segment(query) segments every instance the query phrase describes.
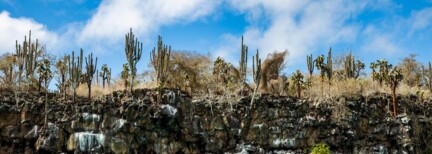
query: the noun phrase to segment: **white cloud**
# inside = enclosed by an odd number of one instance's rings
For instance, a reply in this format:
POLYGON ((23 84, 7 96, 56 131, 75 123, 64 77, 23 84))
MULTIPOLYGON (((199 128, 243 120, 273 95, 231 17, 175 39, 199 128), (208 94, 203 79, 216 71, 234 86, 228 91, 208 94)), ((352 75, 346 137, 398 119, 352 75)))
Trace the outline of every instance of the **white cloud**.
POLYGON ((251 0, 247 1, 237 0, 232 0, 229 4, 236 10, 247 15, 247 18, 250 24, 244 33, 246 41, 251 49, 255 50, 258 48, 263 56, 274 51, 279 51, 288 50, 290 53, 288 57, 288 62, 298 62, 300 57, 302 57, 313 50, 321 50, 326 49, 330 46, 335 43, 347 41, 355 39, 358 31, 358 27, 347 22, 365 7, 366 3, 338 0, 317 1, 309 0, 300 1, 280 0, 251 0), (269 23, 259 23, 264 20, 269 23))
POLYGON ((55 44, 57 44, 58 36, 53 32, 47 30, 46 26, 35 21, 29 18, 24 18, 22 17, 18 18, 14 18, 10 16, 9 12, 3 10, 0 14, 0 54, 8 52, 15 52, 15 42, 17 39, 20 44, 24 40, 24 36, 29 34, 29 30, 32 30, 32 39, 34 42, 37 37, 39 39, 39 43, 43 44, 47 44, 47 49, 52 49, 55 44))
MULTIPOLYGON (((134 32, 137 37, 147 35, 158 30, 162 26, 170 24, 179 23, 181 24, 194 21, 213 12, 216 6, 219 2, 219 0, 155 0, 105 0, 100 5, 95 12, 95 13, 91 18, 84 26, 77 41, 81 44, 94 41, 105 42, 105 44, 114 43, 124 39, 124 36, 132 26, 134 32)), ((141 41, 144 38, 140 37, 141 41)))

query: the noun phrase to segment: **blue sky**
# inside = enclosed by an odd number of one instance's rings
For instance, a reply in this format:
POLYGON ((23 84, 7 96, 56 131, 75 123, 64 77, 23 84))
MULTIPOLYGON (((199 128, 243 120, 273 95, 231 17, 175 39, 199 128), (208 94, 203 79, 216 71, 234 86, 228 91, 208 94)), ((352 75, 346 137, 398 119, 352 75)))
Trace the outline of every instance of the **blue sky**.
POLYGON ((138 65, 140 73, 147 68, 148 58, 149 53, 156 43, 157 35, 162 35, 165 42, 178 50, 196 51, 205 54, 209 53, 214 57, 221 56, 236 65, 240 49, 240 38, 244 34, 246 43, 251 51, 260 50, 261 57, 265 57, 270 52, 288 50, 289 54, 287 58, 288 66, 284 73, 290 74, 297 69, 306 70, 305 59, 307 54, 325 54, 329 47, 333 47, 334 55, 343 53, 350 49, 367 64, 377 59, 388 58, 394 65, 402 58, 412 53, 418 55, 418 60, 422 62, 431 61, 432 53, 432 0, 409 1, 403 0, 366 0, 362 1, 334 0, 319 1, 311 0, 210 0, 103 0, 0 0, 0 54, 14 51, 15 40, 21 41, 31 28, 34 37, 39 38, 46 46, 50 53, 60 56, 82 47, 86 53, 93 52, 99 57, 99 64, 107 63, 113 70, 115 74, 121 72, 121 64, 126 62, 124 54, 124 36, 131 26, 135 33, 144 44, 143 58, 138 65))

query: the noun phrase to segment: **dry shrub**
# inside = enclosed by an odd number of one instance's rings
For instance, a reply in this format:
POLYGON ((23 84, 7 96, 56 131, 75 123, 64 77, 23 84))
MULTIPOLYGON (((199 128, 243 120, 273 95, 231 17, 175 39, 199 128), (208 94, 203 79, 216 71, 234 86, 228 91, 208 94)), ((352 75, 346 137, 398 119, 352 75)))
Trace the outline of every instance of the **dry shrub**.
POLYGON ((259 89, 259 91, 264 93, 268 92, 268 88, 269 82, 273 79, 277 79, 279 76, 282 69, 284 69, 285 65, 285 57, 288 53, 288 51, 283 51, 285 52, 278 52, 280 53, 275 52, 268 55, 266 59, 264 61, 261 67, 262 72, 262 76, 260 80, 259 89))
POLYGON ((206 88, 206 80, 207 76, 210 76, 211 62, 210 56, 201 54, 196 52, 175 51, 171 53, 171 57, 169 67, 169 75, 167 85, 167 87, 174 88, 179 88, 186 91, 192 93, 207 92, 206 88))

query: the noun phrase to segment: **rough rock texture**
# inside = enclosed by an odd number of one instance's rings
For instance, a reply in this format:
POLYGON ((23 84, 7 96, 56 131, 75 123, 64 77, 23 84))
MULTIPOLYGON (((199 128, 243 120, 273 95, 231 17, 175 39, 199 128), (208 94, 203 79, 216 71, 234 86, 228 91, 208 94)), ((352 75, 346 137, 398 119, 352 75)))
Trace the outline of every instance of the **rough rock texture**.
POLYGON ((427 102, 418 103, 417 97, 400 97, 398 109, 399 115, 394 119, 388 110, 392 108, 389 96, 378 94, 370 98, 361 97, 339 98, 320 100, 295 99, 290 97, 259 96, 253 108, 249 107, 250 97, 238 98, 231 108, 230 103, 222 103, 216 99, 204 98, 193 99, 186 94, 179 91, 166 90, 164 97, 164 104, 158 106, 152 105, 156 97, 154 91, 144 89, 135 91, 134 95, 118 92, 99 98, 92 102, 81 99, 76 103, 62 100, 53 94, 49 95, 48 114, 45 114, 45 95, 23 93, 16 96, 11 92, 0 92, 0 152, 5 153, 157 153, 300 153, 308 152, 314 144, 323 142, 330 146, 333 153, 431 153, 432 139, 431 103, 427 102), (48 120, 45 124, 45 115, 48 120))

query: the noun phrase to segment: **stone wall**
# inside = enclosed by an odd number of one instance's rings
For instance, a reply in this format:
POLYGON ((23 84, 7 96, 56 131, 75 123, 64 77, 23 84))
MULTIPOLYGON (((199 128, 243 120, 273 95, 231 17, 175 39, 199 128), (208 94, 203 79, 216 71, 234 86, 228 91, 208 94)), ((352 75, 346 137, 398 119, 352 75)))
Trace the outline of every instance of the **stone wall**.
POLYGON ((289 97, 259 96, 253 108, 249 107, 250 97, 235 98, 235 103, 225 103, 215 98, 192 98, 183 92, 167 90, 164 96, 164 104, 154 106, 155 95, 154 91, 143 89, 134 91, 134 96, 120 92, 116 92, 111 95, 98 98, 92 103, 80 98, 75 104, 69 100, 63 100, 51 93, 48 97, 49 114, 45 114, 45 94, 21 93, 16 95, 11 92, 0 92, 0 151, 7 153, 58 153, 62 152, 69 153, 224 153, 264 153, 268 152, 279 153, 302 153, 310 151, 311 147, 317 143, 326 143, 334 153, 430 153, 432 144, 431 119, 431 102, 419 102, 416 97, 400 97, 398 108, 399 115, 394 119, 390 114, 391 105, 389 96, 378 94, 370 98, 358 96, 346 98, 336 98, 321 100, 296 99, 289 97))

